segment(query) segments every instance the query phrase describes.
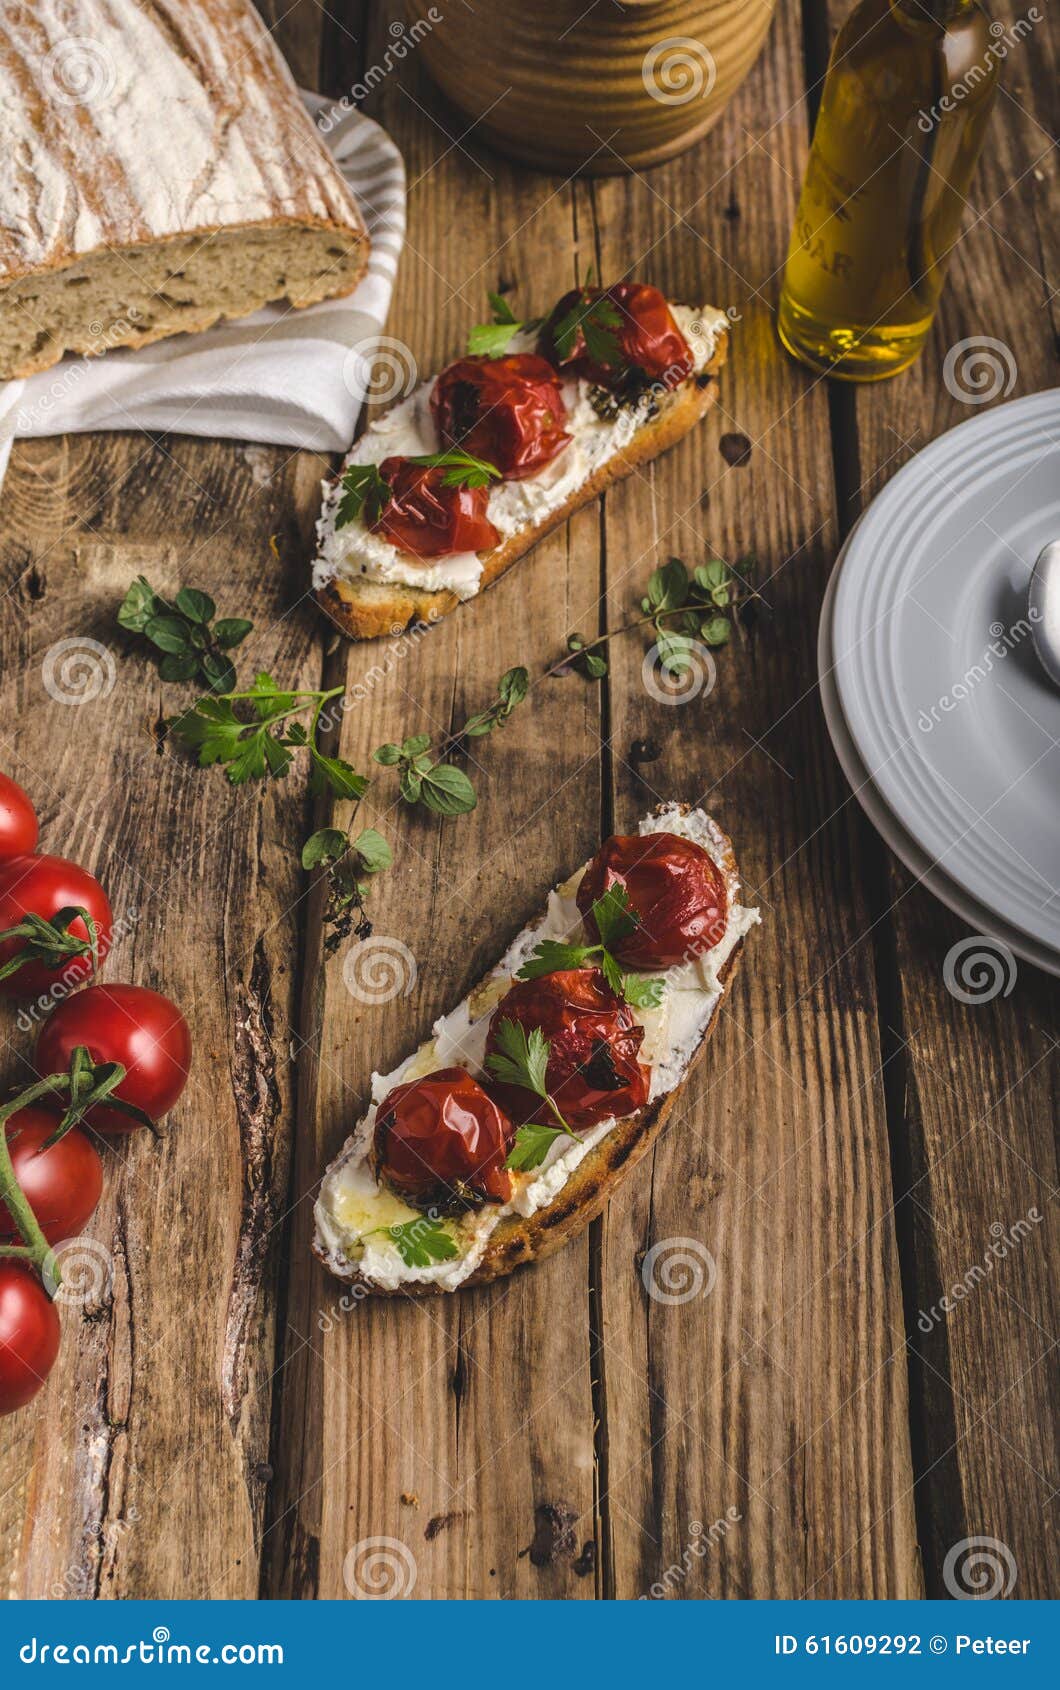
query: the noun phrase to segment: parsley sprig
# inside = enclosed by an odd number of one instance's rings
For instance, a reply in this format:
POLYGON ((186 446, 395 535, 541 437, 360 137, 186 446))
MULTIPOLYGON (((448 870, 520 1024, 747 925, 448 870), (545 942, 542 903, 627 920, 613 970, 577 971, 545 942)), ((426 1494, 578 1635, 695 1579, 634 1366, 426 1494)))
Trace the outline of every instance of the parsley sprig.
POLYGON ((286 776, 296 750, 307 749, 311 762, 310 790, 315 794, 329 792, 338 798, 359 799, 368 788, 368 778, 357 773, 346 760, 325 754, 316 742, 325 705, 343 693, 342 686, 321 692, 307 689, 283 691, 266 671, 259 673, 250 689, 220 698, 204 697, 182 715, 169 719, 167 726, 174 738, 196 754, 200 767, 224 764, 228 780, 235 786, 251 779, 286 776), (239 715, 236 706, 246 703, 250 715, 239 715), (298 718, 309 714, 308 728, 298 718))
POLYGON ((487 296, 491 307, 492 317, 491 322, 474 326, 468 335, 467 354, 474 356, 498 357, 506 352, 512 338, 522 329, 532 334, 540 327, 541 319, 518 320, 507 301, 500 293, 490 291, 487 296))
MULTIPOLYGON (((391 487, 376 464, 347 466, 340 479, 343 491, 336 514, 335 527, 340 528, 362 518, 366 526, 370 527, 377 521, 391 493, 391 487)), ((442 452, 415 456, 406 459, 410 463, 427 468, 443 467, 442 487, 479 489, 501 478, 501 472, 493 465, 457 448, 442 452)))
POLYGON ((652 1008, 661 1003, 665 987, 663 979, 624 973, 613 953, 612 947, 631 934, 639 924, 624 887, 612 886, 593 902, 592 913, 601 941, 592 945, 576 945, 548 939, 541 942, 516 973, 518 978, 530 980, 563 970, 593 965, 599 967, 611 989, 633 1007, 652 1008))
POLYGON ((253 623, 246 618, 223 618, 215 621, 216 604, 207 593, 191 587, 181 588, 171 601, 156 592, 142 574, 131 583, 117 612, 118 625, 145 638, 157 651, 159 674, 163 680, 174 682, 199 678, 213 693, 228 694, 236 687, 236 671, 227 653, 240 644, 253 629, 253 623))
POLYGON ((505 1165, 511 1170, 525 1171, 539 1166, 557 1138, 565 1135, 577 1140, 577 1136, 566 1122, 547 1086, 547 1068, 551 1049, 550 1042, 540 1028, 533 1028, 528 1035, 520 1023, 505 1016, 498 1024, 495 1037, 498 1048, 486 1057, 486 1066, 495 1079, 530 1091, 543 1100, 557 1124, 553 1128, 546 1124, 528 1123, 518 1129, 505 1165))

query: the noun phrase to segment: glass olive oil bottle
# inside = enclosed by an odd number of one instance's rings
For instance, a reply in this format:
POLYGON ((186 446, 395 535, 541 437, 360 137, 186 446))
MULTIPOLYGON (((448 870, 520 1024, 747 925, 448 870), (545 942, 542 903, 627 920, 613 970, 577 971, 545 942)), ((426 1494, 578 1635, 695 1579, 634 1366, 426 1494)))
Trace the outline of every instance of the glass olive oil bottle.
POLYGON ((1001 53, 994 44, 1001 25, 991 25, 976 0, 861 0, 839 33, 831 56, 787 260, 778 316, 779 334, 788 350, 815 369, 852 380, 875 380, 905 369, 919 353, 930 326, 965 209, 965 199, 996 91, 1001 53))

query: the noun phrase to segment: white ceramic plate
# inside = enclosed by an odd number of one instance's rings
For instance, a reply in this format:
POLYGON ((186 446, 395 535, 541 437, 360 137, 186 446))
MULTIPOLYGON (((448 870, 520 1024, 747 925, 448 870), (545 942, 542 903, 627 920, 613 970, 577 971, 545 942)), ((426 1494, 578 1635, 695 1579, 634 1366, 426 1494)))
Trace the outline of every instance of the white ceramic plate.
POLYGON ((995 911, 980 905, 938 868, 893 815, 870 780, 868 770, 859 755, 842 712, 835 680, 832 635, 832 617, 837 587, 846 549, 838 558, 824 596, 819 632, 818 653, 822 708, 837 757, 855 797, 887 845, 929 891, 965 921, 974 932, 998 938, 1018 956, 1051 973, 1060 975, 1060 956, 1001 920, 995 911))
POLYGON ((1041 546, 1060 535, 1060 389, 1008 403, 962 425, 928 445, 897 474, 865 513, 847 542, 835 584, 830 636, 836 699, 855 751, 885 807, 921 854, 924 870, 934 871, 1042 953, 1060 957, 1060 693, 1046 678, 1035 655, 1027 611, 1027 587, 1041 546))

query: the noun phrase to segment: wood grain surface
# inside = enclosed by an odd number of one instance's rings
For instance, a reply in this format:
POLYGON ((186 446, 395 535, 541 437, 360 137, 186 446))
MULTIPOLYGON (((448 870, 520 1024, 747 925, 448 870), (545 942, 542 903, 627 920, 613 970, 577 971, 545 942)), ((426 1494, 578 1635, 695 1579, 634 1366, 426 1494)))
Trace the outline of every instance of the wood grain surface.
MULTIPOLYGON (((524 171, 490 152, 443 104, 410 55, 366 103, 401 146, 409 173, 409 235, 388 328, 427 374, 457 353, 492 287, 536 313, 592 262, 606 278, 627 270, 738 313, 717 407, 689 441, 579 514, 485 595, 421 638, 351 647, 335 639, 304 597, 322 458, 261 447, 115 434, 18 444, 0 506, 2 761, 39 802, 45 847, 85 862, 105 879, 123 930, 108 975, 161 987, 187 1007, 197 1044, 195 1077, 158 1143, 141 1134, 107 1157, 106 1196, 88 1231, 85 1301, 65 1309, 62 1358, 37 1406, 0 1423, 0 1587, 11 1595, 347 1597, 378 1570, 414 1596, 581 1597, 945 1596, 945 1558, 970 1535, 995 1537, 1014 1559, 1014 1596, 1055 1595, 1055 1207, 1056 986, 1023 963, 1010 996, 963 1006, 945 991, 942 961, 964 929, 889 857, 840 777, 817 700, 815 624, 829 568, 857 510, 909 454, 966 414, 940 383, 945 350, 970 334, 1002 335, 1017 360, 1017 394, 1056 382, 1055 232, 1043 206, 1057 167, 1042 125, 1056 77, 1047 42, 1010 69, 939 319, 922 361, 900 380, 854 393, 814 379, 778 351, 771 322, 829 31, 821 8, 780 7, 763 58, 705 143, 659 170, 588 183, 524 171), (713 1044, 657 1147, 586 1235, 541 1267, 452 1299, 354 1304, 308 1255, 313 1185, 362 1109, 372 1069, 390 1069, 491 964, 555 880, 662 796, 702 801, 734 837, 749 893, 764 912, 713 1044), (479 809, 455 822, 409 816, 380 778, 359 812, 393 842, 396 864, 371 894, 375 939, 402 988, 383 1003, 342 954, 323 960, 320 908, 297 864, 301 839, 330 815, 295 778, 264 792, 229 789, 219 772, 190 769, 158 731, 177 698, 112 621, 130 578, 199 585, 257 625, 240 661, 301 685, 346 685, 340 748, 361 769, 380 741, 459 725, 513 662, 543 670, 575 629, 588 636, 632 617, 652 565, 675 553, 690 563, 755 554, 762 602, 684 703, 651 696, 640 631, 614 644, 608 681, 550 680, 473 754, 479 809), (919 1318, 1031 1207, 1045 1218, 958 1309, 923 1331, 919 1318), (702 1293, 667 1302, 647 1295, 644 1262, 686 1255, 702 1293), (55 646, 75 638, 100 692, 75 706, 57 696, 55 646)), ((339 96, 382 58, 396 6, 263 6, 299 80, 339 96)), ((5 1081, 17 1083, 31 1038, 5 1011, 5 1081)))

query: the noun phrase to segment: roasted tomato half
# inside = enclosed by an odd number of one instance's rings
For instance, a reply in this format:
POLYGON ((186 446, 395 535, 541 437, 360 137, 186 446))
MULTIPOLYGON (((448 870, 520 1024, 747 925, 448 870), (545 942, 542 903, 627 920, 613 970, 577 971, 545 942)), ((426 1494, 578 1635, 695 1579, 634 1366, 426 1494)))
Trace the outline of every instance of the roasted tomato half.
POLYGON ((458 448, 493 464, 508 479, 519 479, 535 473, 552 461, 572 437, 565 431, 566 414, 561 381, 553 367, 543 358, 528 353, 492 358, 469 356, 452 363, 437 379, 431 397, 431 409, 440 437, 446 446, 458 448))
POLYGON ((540 352, 561 370, 612 390, 628 384, 631 373, 671 389, 690 376, 694 367, 689 347, 674 319, 665 296, 654 287, 634 282, 621 282, 606 290, 590 287, 571 291, 560 300, 541 329, 540 352))
POLYGON ((613 836, 604 842, 589 865, 577 892, 577 904, 594 939, 599 938, 591 912, 592 903, 612 886, 624 887, 638 925, 629 936, 611 946, 620 961, 637 970, 670 967, 709 951, 723 938, 727 922, 728 900, 724 875, 704 848, 685 837, 665 832, 639 836, 613 836))
POLYGON ((454 1066, 396 1086, 378 1108, 374 1138, 377 1177, 383 1177, 396 1192, 423 1207, 471 1207, 483 1201, 506 1202, 511 1196, 511 1179, 504 1163, 515 1132, 504 1112, 466 1070, 454 1066))
POLYGON ((445 486, 446 466, 424 466, 402 457, 391 457, 382 461, 379 472, 391 491, 371 526, 395 546, 424 559, 460 552, 479 552, 493 549, 501 537, 486 515, 489 487, 445 486))
MULTIPOLYGON (((627 1004, 611 990, 599 970, 581 967, 515 983, 494 1011, 487 1043, 487 1056, 496 1049, 496 1029, 504 1018, 520 1023, 528 1034, 538 1027, 551 1044, 545 1080, 549 1092, 569 1127, 583 1130, 611 1117, 624 1118, 642 1107, 648 1099, 650 1071, 637 1060, 644 1033, 627 1004)), ((491 1081, 492 1089, 517 1127, 531 1121, 552 1124, 554 1119, 545 1102, 523 1087, 491 1081)))

